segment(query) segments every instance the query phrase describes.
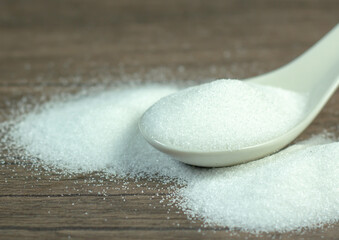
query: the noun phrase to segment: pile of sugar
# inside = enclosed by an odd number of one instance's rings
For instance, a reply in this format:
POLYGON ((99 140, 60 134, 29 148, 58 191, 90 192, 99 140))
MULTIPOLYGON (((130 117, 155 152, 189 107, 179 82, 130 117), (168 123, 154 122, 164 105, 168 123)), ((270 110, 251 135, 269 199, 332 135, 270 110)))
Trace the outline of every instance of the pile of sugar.
MULTIPOLYGON (((172 86, 149 85, 141 87, 123 87, 104 92, 78 98, 68 102, 52 102, 47 104, 38 112, 32 112, 28 114, 11 129, 10 136, 15 141, 16 145, 24 149, 26 156, 33 156, 46 164, 55 168, 59 168, 71 173, 76 173, 100 171, 104 171, 121 176, 129 175, 133 177, 146 173, 154 174, 157 168, 164 172, 169 162, 167 156, 157 152, 143 140, 137 125, 139 119, 145 110, 162 97, 174 92, 176 88, 172 86)), ((167 175, 171 176, 170 170, 167 175)))
POLYGON ((181 198, 180 205, 186 213, 194 217, 202 218, 207 224, 227 227, 231 229, 240 228, 249 232, 264 231, 272 232, 277 231, 288 231, 303 227, 317 226, 322 223, 332 223, 339 220, 339 142, 311 146, 317 139, 312 139, 300 145, 295 145, 279 153, 254 162, 224 169, 214 169, 202 172, 199 176, 190 180, 185 188, 180 189, 178 194, 181 198))
POLYGON ((69 173, 88 173, 100 170, 103 174, 111 174, 120 178, 129 177, 139 177, 164 181, 172 180, 177 189, 170 197, 175 204, 191 217, 201 219, 208 225, 226 226, 254 232, 259 231, 275 231, 282 232, 303 227, 315 227, 319 224, 331 223, 339 220, 339 176, 339 144, 323 138, 312 139, 300 145, 289 148, 285 151, 262 160, 230 168, 208 169, 195 168, 181 163, 154 149, 143 139, 138 130, 137 123, 143 112, 160 98, 177 91, 175 87, 160 85, 145 85, 137 87, 121 87, 99 93, 74 98, 73 100, 47 103, 39 110, 35 110, 16 121, 2 124, 2 128, 11 129, 7 136, 1 140, 5 145, 9 138, 21 151, 20 159, 27 160, 69 173))
POLYGON ((286 90, 235 80, 219 80, 213 82, 185 89, 162 99, 150 108, 142 117, 141 125, 148 135, 159 142, 185 150, 206 151, 235 150, 259 144, 270 140, 286 132, 295 126, 303 116, 306 103, 306 97, 300 94, 286 90))

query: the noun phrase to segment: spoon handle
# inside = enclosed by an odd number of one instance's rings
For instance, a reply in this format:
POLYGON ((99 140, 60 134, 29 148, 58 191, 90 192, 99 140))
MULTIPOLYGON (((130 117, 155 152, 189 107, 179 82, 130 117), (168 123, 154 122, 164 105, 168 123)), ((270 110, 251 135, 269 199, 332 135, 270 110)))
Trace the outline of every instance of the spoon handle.
POLYGON ((248 80, 262 84, 269 85, 296 91, 309 93, 312 92, 320 94, 328 89, 332 89, 337 87, 339 83, 339 23, 336 26, 314 45, 304 53, 286 65, 273 71, 263 75, 249 79, 248 80))

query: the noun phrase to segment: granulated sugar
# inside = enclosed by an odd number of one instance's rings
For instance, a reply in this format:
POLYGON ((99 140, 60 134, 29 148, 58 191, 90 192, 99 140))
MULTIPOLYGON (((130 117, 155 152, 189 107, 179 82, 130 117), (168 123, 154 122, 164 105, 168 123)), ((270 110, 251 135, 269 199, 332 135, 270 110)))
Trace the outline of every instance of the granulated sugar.
POLYGON ((306 97, 300 94, 282 89, 265 86, 234 80, 219 80, 213 82, 190 88, 173 94, 162 99, 148 110, 142 118, 141 124, 146 133, 156 140, 164 144, 187 150, 208 151, 231 150, 235 150, 259 144, 270 140, 290 130, 303 117, 306 97))
POLYGON ((40 111, 32 112, 24 116, 22 120, 12 126, 9 136, 15 144, 25 152, 23 158, 57 168, 69 173, 88 173, 96 171, 105 171, 122 177, 126 176, 135 177, 154 176, 158 174, 173 178, 183 176, 189 167, 153 149, 143 138, 139 132, 137 123, 144 111, 160 98, 176 91, 176 86, 145 85, 137 87, 122 87, 93 95, 85 96, 66 102, 51 102, 42 107, 40 111))
MULTIPOLYGON (((121 175, 134 172, 134 167, 138 173, 138 165, 127 167, 135 162, 128 159, 140 160, 147 159, 147 155, 150 148, 147 144, 139 143, 142 138, 138 133, 137 122, 143 112, 158 99, 175 91, 175 87, 162 87, 153 85, 143 87, 121 88, 85 97, 68 102, 46 104, 40 112, 33 112, 25 116, 12 130, 10 134, 17 144, 25 149, 27 155, 35 156, 47 164, 73 172, 89 172, 107 170, 114 171, 121 175)), ((142 164, 140 168, 147 168, 142 164)), ((156 160, 150 159, 152 163, 156 160)))
POLYGON ((203 171, 196 177, 188 182, 187 186, 179 190, 180 204, 184 211, 193 217, 201 218, 207 223, 213 225, 227 227, 231 229, 240 228, 250 232, 261 231, 285 231, 294 230, 296 226, 301 227, 316 226, 321 223, 332 223, 339 220, 339 142, 315 146, 309 146, 320 139, 312 139, 300 145, 295 145, 279 153, 254 162, 233 167, 203 171))
MULTIPOLYGON (((175 204, 191 217, 201 219, 208 225, 242 229, 253 232, 260 231, 275 231, 282 232, 303 227, 313 228, 318 224, 331 223, 339 219, 339 185, 338 168, 339 144, 321 137, 290 148, 280 153, 255 162, 229 168, 211 169, 195 168, 181 163, 154 149, 143 139, 138 130, 137 123, 143 112, 160 98, 177 91, 175 87, 163 85, 145 85, 137 87, 121 87, 99 93, 82 96, 66 101, 46 103, 40 110, 36 110, 14 121, 3 123, 0 127, 10 129, 8 134, 1 140, 3 145, 11 146, 10 142, 22 151, 9 151, 5 159, 12 155, 21 159, 57 169, 61 169, 64 173, 90 173, 96 171, 121 178, 128 177, 140 177, 164 182, 172 179, 172 187, 177 188, 170 197, 175 204)), ((302 105, 298 95, 291 93, 285 95, 280 92, 275 95, 290 97, 295 100, 286 99, 284 103, 302 105)), ((296 115, 297 106, 288 105, 296 115)), ((256 89, 251 92, 259 94, 258 98, 264 98, 256 89)), ((238 84, 240 89, 248 89, 238 84)), ((197 111, 198 106, 191 104, 197 111)))

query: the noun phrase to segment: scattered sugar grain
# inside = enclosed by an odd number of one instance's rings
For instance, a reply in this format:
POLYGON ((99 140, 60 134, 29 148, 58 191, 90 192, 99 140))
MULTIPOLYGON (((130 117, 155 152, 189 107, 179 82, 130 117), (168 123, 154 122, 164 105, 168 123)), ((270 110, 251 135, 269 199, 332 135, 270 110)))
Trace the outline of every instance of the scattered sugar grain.
MULTIPOLYGON (((205 225, 237 228, 252 232, 260 231, 265 232, 272 231, 283 232, 304 227, 312 228, 322 224, 338 221, 339 206, 338 151, 338 143, 325 137, 317 137, 291 147, 280 153, 255 162, 229 168, 211 169, 204 169, 187 166, 156 150, 147 144, 138 131, 137 122, 144 111, 160 98, 177 91, 173 86, 146 85, 137 87, 119 88, 63 102, 52 102, 45 105, 42 109, 33 111, 18 121, 1 125, 11 132, 2 142, 11 140, 21 151, 20 159, 27 160, 69 173, 91 173, 99 171, 106 176, 111 175, 123 180, 122 188, 128 187, 128 177, 155 179, 159 182, 175 181, 165 190, 170 192, 171 201, 192 219, 202 219, 205 225)), ((95 182, 96 178, 91 179, 87 183, 95 182)), ((8 150, 12 155, 19 153, 8 150)))
POLYGON ((235 150, 259 144, 270 140, 286 132, 296 125, 303 116, 306 102, 306 97, 301 94, 282 89, 255 84, 237 80, 218 80, 212 82, 189 88, 175 93, 163 98, 149 109, 142 117, 141 124, 149 136, 164 144, 187 150, 206 151, 235 150))

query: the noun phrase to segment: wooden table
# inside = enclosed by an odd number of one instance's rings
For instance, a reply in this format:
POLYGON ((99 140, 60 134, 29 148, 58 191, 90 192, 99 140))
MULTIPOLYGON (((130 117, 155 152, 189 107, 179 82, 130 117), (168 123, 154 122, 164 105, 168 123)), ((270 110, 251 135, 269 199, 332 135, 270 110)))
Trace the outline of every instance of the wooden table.
MULTIPOLYGON (((0 0, 0 121, 6 120, 12 107, 5 102, 17 103, 23 96, 28 96, 28 101, 39 98, 42 94, 49 96, 63 92, 75 92, 81 89, 133 77, 157 80, 192 80, 198 82, 219 78, 244 78, 266 72, 287 63, 308 48, 339 22, 339 0, 288 0, 282 1, 260 0, 206 1, 112 0, 90 1, 71 0, 49 1, 40 0, 34 1, 0 0)), ((0 239, 114 239, 228 239, 256 238, 244 232, 233 237, 223 229, 204 228, 198 233, 201 222, 192 223, 180 210, 173 209, 169 212, 158 200, 168 192, 162 190, 160 196, 154 198, 156 183, 148 183, 152 188, 142 187, 133 189, 133 182, 127 191, 121 183, 115 183, 97 176, 77 175, 70 177, 61 177, 57 174, 23 167, 8 159, 2 158, 0 177, 0 239), (93 184, 85 183, 92 178, 93 184)), ((339 105, 339 92, 337 91, 321 114, 299 139, 306 138, 325 129, 338 133, 339 105)), ((273 236, 277 238, 306 239, 339 239, 339 223, 326 230, 316 229, 305 233, 265 234, 261 237, 268 240, 273 236)))

